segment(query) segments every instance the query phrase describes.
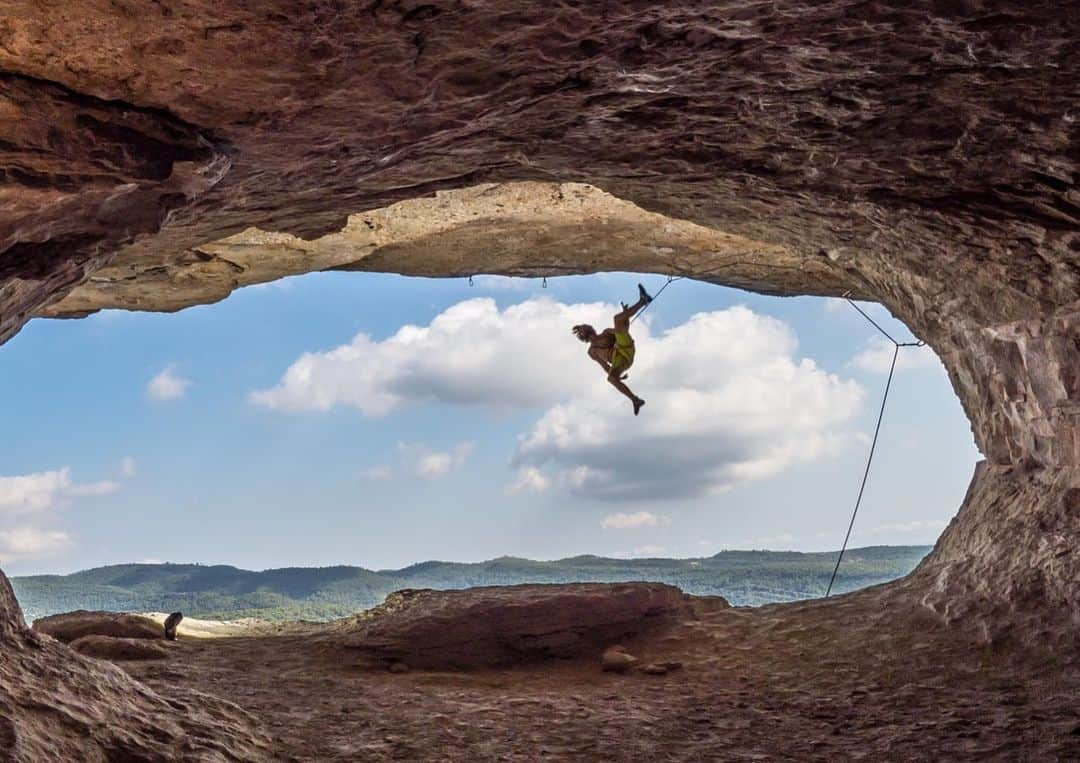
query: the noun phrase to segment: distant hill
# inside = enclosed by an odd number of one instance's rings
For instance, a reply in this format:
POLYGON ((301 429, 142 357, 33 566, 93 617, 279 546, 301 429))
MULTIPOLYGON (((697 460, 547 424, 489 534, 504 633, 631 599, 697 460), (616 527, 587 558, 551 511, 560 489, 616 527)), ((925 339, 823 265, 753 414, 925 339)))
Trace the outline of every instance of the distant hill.
MULTIPOLYGON (((397 570, 370 570, 358 567, 284 568, 255 572, 224 565, 170 564, 132 564, 108 566, 65 575, 43 575, 12 578, 13 588, 28 620, 81 608, 121 611, 181 611, 196 618, 227 619, 252 616, 270 619, 328 620, 378 605, 389 592, 404 588, 455 589, 476 586, 527 583, 654 581, 672 584, 693 595, 724 595, 733 605, 757 605, 823 596, 836 558, 836 552, 810 553, 762 551, 725 551, 710 557, 690 559, 615 559, 587 555, 548 562, 506 557, 476 563, 425 562, 397 570)), ((931 549, 927 546, 880 546, 848 550, 833 590, 843 592, 881 583, 907 574, 931 549)))

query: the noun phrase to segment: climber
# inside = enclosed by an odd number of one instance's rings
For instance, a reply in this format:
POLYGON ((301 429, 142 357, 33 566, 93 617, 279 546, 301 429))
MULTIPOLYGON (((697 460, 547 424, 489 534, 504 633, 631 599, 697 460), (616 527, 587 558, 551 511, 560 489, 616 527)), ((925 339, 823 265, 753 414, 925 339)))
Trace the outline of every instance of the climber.
POLYGON ((627 377, 626 372, 634 362, 635 346, 629 331, 631 319, 635 314, 652 301, 652 297, 647 293, 643 286, 639 283, 639 300, 633 305, 622 304, 623 310, 614 316, 614 328, 598 333, 592 325, 585 324, 575 325, 572 330, 579 340, 589 344, 588 355, 604 368, 609 383, 633 402, 634 414, 638 415, 645 401, 634 394, 623 381, 627 377))

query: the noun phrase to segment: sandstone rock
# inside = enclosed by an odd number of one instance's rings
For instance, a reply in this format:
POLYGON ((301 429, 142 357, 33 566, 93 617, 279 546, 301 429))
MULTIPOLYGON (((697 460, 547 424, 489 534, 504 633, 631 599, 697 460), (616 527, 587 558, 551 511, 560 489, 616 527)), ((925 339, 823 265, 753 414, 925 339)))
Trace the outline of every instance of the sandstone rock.
MULTIPOLYGON (((793 0, 754 6, 728 2, 586 4, 571 10, 525 1, 506 14, 499 3, 427 4, 423 13, 390 4, 342 8, 330 26, 280 0, 253 6, 192 0, 181 14, 161 4, 148 13, 128 13, 123 5, 74 0, 60 13, 34 0, 9 0, 1 33, 0 341, 34 315, 76 316, 107 305, 165 310, 223 298, 236 286, 311 269, 342 268, 432 275, 581 273, 615 269, 672 273, 774 294, 851 294, 883 303, 941 356, 989 463, 1015 473, 1080 468, 1080 224, 1075 97, 1080 61, 1070 47, 1080 33, 1080 11, 1049 0, 1034 0, 1003 10, 985 2, 815 3, 793 0)), ((999 601, 979 603, 1029 623, 1080 608, 1080 592, 1054 577, 1080 564, 1075 551, 1031 574, 1048 582, 1044 603, 1011 586, 1006 569, 1024 565, 1018 550, 1050 543, 1039 505, 1006 508, 1017 544, 976 542, 995 514, 960 509, 944 554, 932 553, 925 563, 956 592, 986 584, 999 601), (965 560, 991 551, 1005 555, 971 566, 965 560), (992 577, 958 584, 977 567, 992 577)), ((1070 479, 1047 471, 1044 483, 1070 479)))
POLYGON ((71 648, 80 653, 92 657, 103 659, 123 661, 128 660, 147 660, 164 659, 168 657, 168 650, 162 645, 143 638, 125 638, 95 635, 88 635, 76 639, 69 644, 71 648))
POLYGON ((176 640, 177 634, 177 629, 183 618, 182 612, 173 612, 165 620, 163 625, 165 638, 169 640, 176 640))
POLYGON ((599 652, 605 643, 638 635, 653 627, 669 624, 689 611, 684 593, 671 586, 649 583, 612 584, 529 585, 477 588, 460 591, 409 590, 392 593, 383 604, 356 621, 347 643, 364 654, 389 663, 406 662, 410 667, 425 669, 501 666, 548 658, 571 658, 599 652))
MULTIPOLYGON (((1078 516, 1073 507, 1080 488, 1080 234, 1075 83, 1080 79, 1080 10, 1052 0, 1007 4, 972 2, 713 2, 582 4, 574 8, 524 1, 508 14, 501 3, 353 4, 336 10, 329 24, 318 3, 303 12, 282 0, 251 4, 191 0, 180 14, 163 2, 135 14, 123 3, 8 1, 0 29, 0 342, 35 315, 78 315, 114 301, 132 309, 177 309, 195 299, 210 301, 251 280, 326 266, 446 276, 480 272, 550 275, 621 268, 683 275, 768 293, 851 294, 883 303, 940 355, 987 459, 954 522, 916 574, 889 589, 952 622, 1042 643, 1044 631, 1065 635, 1080 610, 1078 516), (483 198, 459 199, 437 227, 365 239, 349 216, 454 189, 536 180, 552 183, 501 217, 483 198), (586 183, 646 211, 575 217, 558 198, 566 182, 586 183), (648 212, 743 239, 748 252, 704 246, 707 237, 670 235, 648 212), (530 256, 483 253, 505 224, 530 256), (543 244, 539 220, 569 244, 543 244)), ((69 751, 37 759, 80 759, 69 751)))
POLYGON ((609 672, 626 673, 638 663, 638 659, 625 651, 624 647, 618 646, 613 646, 604 651, 601 658, 602 671, 609 672))
POLYGON ((389 672, 397 674, 403 674, 409 672, 409 667, 406 663, 400 662, 392 662, 388 668, 389 672))
POLYGON ((14 762, 115 760, 199 763, 206 761, 267 761, 273 759, 269 738, 259 728, 254 718, 232 703, 190 689, 170 687, 168 700, 130 677, 123 670, 107 662, 86 657, 60 643, 26 627, 6 576, 0 575, 0 759, 14 762))
POLYGON ((100 611, 80 610, 36 619, 33 624, 33 630, 46 634, 66 643, 91 635, 135 639, 163 639, 162 627, 149 618, 138 615, 100 611))

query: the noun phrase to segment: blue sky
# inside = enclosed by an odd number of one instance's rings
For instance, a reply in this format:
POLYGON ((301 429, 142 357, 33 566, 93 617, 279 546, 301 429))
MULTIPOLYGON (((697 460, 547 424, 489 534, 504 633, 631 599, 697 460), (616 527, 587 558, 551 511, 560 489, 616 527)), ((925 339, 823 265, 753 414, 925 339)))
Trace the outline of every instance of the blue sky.
MULTIPOLYGON (((858 486, 892 349, 882 355, 873 329, 844 302, 810 298, 771 298, 690 281, 675 282, 635 327, 639 355, 628 384, 649 403, 637 419, 568 331, 573 322, 606 320, 612 304, 633 298, 638 275, 611 274, 532 281, 513 279, 417 279, 386 275, 324 272, 242 290, 223 302, 166 315, 110 311, 77 321, 34 320, 0 350, 0 562, 9 574, 70 571, 103 564, 147 560, 233 564, 249 568, 341 564, 387 569, 427 559, 476 560, 503 555, 555 558, 579 554, 704 556, 725 548, 830 549, 839 547, 858 486)), ((958 507, 979 454, 944 371, 932 353, 912 350, 897 373, 870 482, 852 541, 853 545, 931 543, 958 507)), ((875 305, 871 313, 906 338, 906 330, 875 305)), ((643 276, 655 292, 664 278, 643 276)))

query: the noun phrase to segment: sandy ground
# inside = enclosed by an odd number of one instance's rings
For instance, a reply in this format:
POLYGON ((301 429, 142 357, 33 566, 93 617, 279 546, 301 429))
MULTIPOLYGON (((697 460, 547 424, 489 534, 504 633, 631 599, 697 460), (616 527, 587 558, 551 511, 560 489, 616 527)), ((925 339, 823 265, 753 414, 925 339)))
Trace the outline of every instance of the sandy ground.
POLYGON ((1005 646, 986 646, 918 611, 899 613, 878 608, 871 592, 820 602, 707 612, 626 647, 645 660, 678 659, 685 668, 663 676, 601 673, 598 660, 559 661, 502 670, 391 673, 361 664, 333 626, 261 626, 245 637, 182 638, 166 662, 126 664, 128 671, 163 692, 180 683, 232 700, 262 719, 279 746, 283 761, 520 761, 889 760, 1080 761, 1080 660, 1076 653, 1055 655, 1005 646))

